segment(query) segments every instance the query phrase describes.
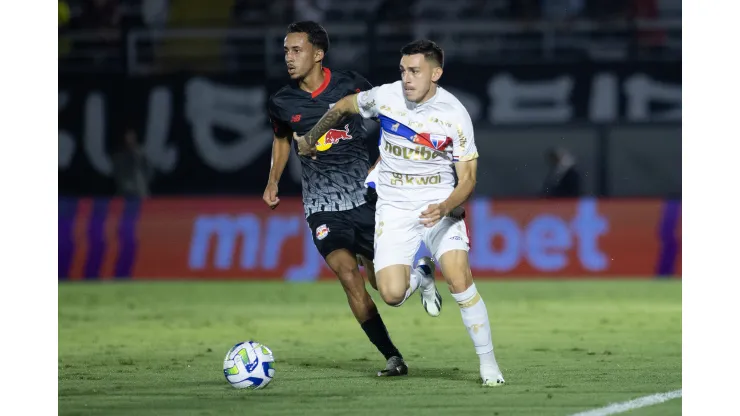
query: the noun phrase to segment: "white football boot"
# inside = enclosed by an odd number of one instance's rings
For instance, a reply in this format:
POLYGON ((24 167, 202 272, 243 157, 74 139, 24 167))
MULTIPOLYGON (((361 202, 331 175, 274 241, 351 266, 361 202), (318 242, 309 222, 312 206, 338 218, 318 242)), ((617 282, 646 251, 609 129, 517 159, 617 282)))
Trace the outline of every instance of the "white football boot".
POLYGON ((481 379, 483 380, 482 385, 486 387, 496 387, 505 384, 505 381, 502 374, 500 370, 497 366, 481 366, 480 369, 481 379))
POLYGON ((442 304, 442 299, 436 287, 434 274, 436 266, 432 258, 425 256, 425 257, 420 258, 415 268, 420 271, 423 277, 420 286, 421 301, 424 308, 428 315, 435 317, 440 315, 442 304))

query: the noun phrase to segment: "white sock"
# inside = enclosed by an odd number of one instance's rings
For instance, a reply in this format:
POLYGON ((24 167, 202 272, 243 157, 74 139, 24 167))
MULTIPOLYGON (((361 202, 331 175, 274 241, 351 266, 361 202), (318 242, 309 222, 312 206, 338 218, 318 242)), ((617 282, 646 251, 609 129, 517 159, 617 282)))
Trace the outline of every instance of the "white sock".
POLYGON ((481 367, 489 367, 491 371, 495 371, 500 373, 495 357, 491 334, 489 319, 486 307, 484 302, 477 291, 475 284, 472 284, 468 289, 461 293, 451 294, 460 307, 463 322, 468 331, 480 360, 481 367))
POLYGON ((423 277, 420 271, 419 272, 416 268, 412 268, 410 275, 409 287, 406 292, 404 298, 402 302, 395 306, 401 306, 419 287, 423 277))

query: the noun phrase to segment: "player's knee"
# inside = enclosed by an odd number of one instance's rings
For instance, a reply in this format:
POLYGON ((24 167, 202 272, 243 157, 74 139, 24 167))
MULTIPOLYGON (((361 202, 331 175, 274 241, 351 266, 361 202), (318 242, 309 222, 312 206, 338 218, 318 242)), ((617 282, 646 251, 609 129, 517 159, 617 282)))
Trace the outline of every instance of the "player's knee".
POLYGON ((380 270, 375 271, 378 291, 385 303, 391 306, 400 306, 404 301, 406 297, 406 293, 409 287, 409 279, 410 267, 399 265, 384 267, 380 270))
POLYGON ((342 286, 347 295, 357 297, 366 293, 365 288, 364 281, 356 266, 354 264, 346 263, 348 264, 341 263, 334 266, 334 271, 342 286))
POLYGON ((343 250, 336 250, 330 253, 326 258, 327 263, 332 270, 342 282, 351 282, 359 273, 358 265, 354 256, 347 251, 342 249, 343 250))
POLYGON ((461 293, 468 289, 473 283, 472 274, 469 267, 458 267, 445 271, 445 276, 449 289, 451 293, 461 293))
POLYGON ((384 302, 390 306, 397 307, 402 305, 405 299, 405 291, 401 292, 397 290, 388 290, 384 291, 381 286, 379 290, 380 295, 384 302))
POLYGON ((450 292, 453 293, 461 293, 468 289, 473 283, 472 274, 469 268, 463 269, 458 269, 450 273, 448 278, 446 275, 446 278, 450 292))
POLYGON ((400 306, 403 302, 405 298, 407 287, 403 284, 403 280, 399 279, 383 278, 378 279, 378 290, 384 302, 391 306, 400 306))
POLYGON ((468 289, 472 284, 472 279, 467 279, 461 276, 460 278, 452 280, 447 284, 451 293, 461 293, 468 289))
POLYGON ((357 293, 365 291, 364 286, 364 281, 358 270, 349 269, 336 272, 337 276, 341 283, 346 293, 357 293))

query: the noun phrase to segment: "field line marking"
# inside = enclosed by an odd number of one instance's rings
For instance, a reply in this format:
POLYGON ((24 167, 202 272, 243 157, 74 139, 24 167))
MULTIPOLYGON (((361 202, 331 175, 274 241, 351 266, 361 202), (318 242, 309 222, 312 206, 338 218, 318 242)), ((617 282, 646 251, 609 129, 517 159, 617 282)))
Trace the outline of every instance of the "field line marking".
POLYGON ((621 413, 640 408, 650 406, 668 401, 674 399, 682 397, 682 390, 677 390, 669 392, 655 394, 653 395, 647 396, 624 402, 611 404, 605 407, 595 409, 575 414, 571 416, 606 416, 621 413))

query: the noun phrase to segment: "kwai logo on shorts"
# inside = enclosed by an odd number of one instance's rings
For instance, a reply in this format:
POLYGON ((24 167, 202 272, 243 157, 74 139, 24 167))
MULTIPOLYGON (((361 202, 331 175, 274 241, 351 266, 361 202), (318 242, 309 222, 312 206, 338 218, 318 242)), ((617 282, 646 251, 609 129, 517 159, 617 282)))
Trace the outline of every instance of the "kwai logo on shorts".
POLYGON ((315 233, 317 239, 319 240, 323 240, 328 234, 330 230, 329 229, 326 225, 327 224, 323 224, 316 228, 315 233))

